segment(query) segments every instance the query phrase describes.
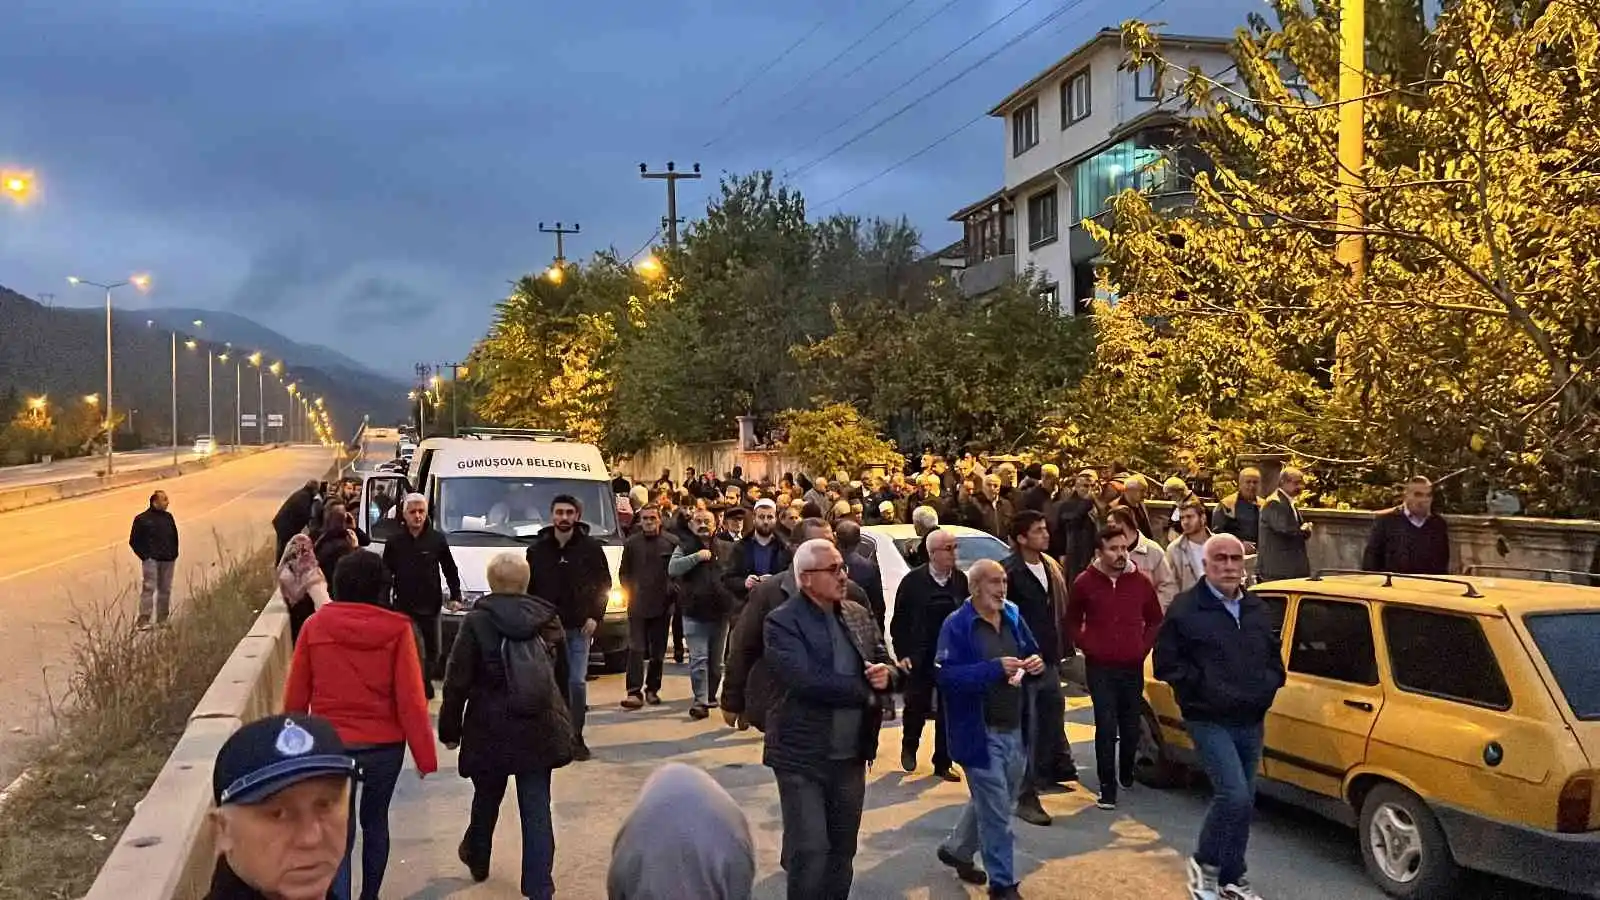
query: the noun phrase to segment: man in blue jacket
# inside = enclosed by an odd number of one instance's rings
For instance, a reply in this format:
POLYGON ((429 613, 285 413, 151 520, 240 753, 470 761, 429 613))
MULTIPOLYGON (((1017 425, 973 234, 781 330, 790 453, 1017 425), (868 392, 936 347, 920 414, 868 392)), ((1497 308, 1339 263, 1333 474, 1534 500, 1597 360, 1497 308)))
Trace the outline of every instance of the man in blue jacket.
POLYGON ((936 852, 940 861, 954 869, 961 880, 974 884, 989 884, 991 898, 1020 898, 1014 860, 1013 809, 1022 790, 1027 766, 1027 727, 1038 677, 1047 669, 1034 636, 1015 605, 1006 600, 1007 575, 1003 565, 983 559, 967 572, 973 596, 946 619, 939 636, 936 660, 938 686, 945 705, 951 758, 964 768, 971 798, 954 830, 936 852), (984 871, 977 870, 972 859, 981 850, 984 871))

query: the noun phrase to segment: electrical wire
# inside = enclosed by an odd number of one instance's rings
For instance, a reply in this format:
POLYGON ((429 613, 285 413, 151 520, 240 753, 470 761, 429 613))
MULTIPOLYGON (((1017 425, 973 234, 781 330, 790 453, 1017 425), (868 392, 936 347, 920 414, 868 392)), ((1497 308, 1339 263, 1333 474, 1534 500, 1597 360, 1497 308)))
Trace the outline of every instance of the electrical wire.
POLYGON ((1036 1, 1034 0, 1021 0, 1013 8, 939 57, 832 128, 776 161, 775 167, 807 150, 853 123, 900 91, 940 65, 1036 1))
POLYGON ((996 58, 1002 53, 1056 21, 1087 0, 1070 0, 1066 4, 1011 38, 995 49, 899 108, 895 111, 822 155, 791 172, 791 176, 799 176, 827 159, 848 148, 955 83, 972 72, 996 58))
MULTIPOLYGON (((804 76, 771 103, 775 105, 784 101, 800 90, 814 83, 815 79, 838 61, 865 42, 918 0, 906 0, 870 29, 824 63, 804 76)), ((736 120, 734 124, 703 144, 701 149, 708 149, 739 130, 749 120, 736 120)), ((786 111, 771 121, 775 121, 793 110, 786 111)), ((801 102, 800 107, 811 101, 801 102)))
POLYGON ((630 263, 637 257, 651 246, 661 233, 661 229, 657 228, 652 234, 639 248, 623 260, 624 263, 630 263))
POLYGON ((756 81, 769 72, 820 30, 827 20, 825 16, 816 22, 813 27, 749 77, 732 92, 721 100, 717 105, 717 109, 723 108, 740 95, 756 81))

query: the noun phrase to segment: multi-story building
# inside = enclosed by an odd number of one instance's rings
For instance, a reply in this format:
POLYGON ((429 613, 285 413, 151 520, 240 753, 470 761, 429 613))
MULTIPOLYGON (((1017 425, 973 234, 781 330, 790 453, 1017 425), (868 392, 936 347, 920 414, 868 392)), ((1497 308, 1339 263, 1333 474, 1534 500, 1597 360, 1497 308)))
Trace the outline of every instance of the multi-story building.
POLYGON ((1227 38, 1162 35, 1162 55, 1169 67, 1164 70, 1152 65, 1127 70, 1119 32, 1107 28, 1000 101, 989 113, 1005 122, 1004 182, 998 191, 956 212, 951 218, 965 227, 960 287, 969 296, 979 295, 1032 268, 1065 312, 1076 312, 1094 293, 1094 266, 1100 249, 1082 226, 1083 220, 1105 214, 1109 200, 1127 187, 1149 192, 1161 203, 1183 202, 1186 178, 1203 162, 1193 148, 1186 122, 1196 113, 1177 92, 1192 67, 1223 84, 1233 84, 1235 72, 1227 38))

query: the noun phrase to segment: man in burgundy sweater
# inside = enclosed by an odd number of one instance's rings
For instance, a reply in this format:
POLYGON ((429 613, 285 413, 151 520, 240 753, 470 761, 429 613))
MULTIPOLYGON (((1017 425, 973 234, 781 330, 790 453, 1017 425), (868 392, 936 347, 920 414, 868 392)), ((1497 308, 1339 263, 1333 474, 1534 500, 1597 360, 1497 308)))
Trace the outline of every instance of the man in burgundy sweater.
POLYGON ((1432 512, 1433 486, 1426 477, 1417 475, 1410 478, 1405 485, 1402 506, 1377 514, 1363 554, 1362 568, 1367 571, 1413 574, 1448 574, 1450 562, 1450 545, 1447 525, 1444 519, 1432 512))
POLYGON ((1095 560, 1072 582, 1060 629, 1085 656, 1088 686, 1093 706, 1096 730, 1095 743, 1100 809, 1115 810, 1119 787, 1131 788, 1139 736, 1144 660, 1153 647, 1163 619, 1163 610, 1153 583, 1142 573, 1129 567, 1127 533, 1117 525, 1108 525, 1097 534, 1095 560))

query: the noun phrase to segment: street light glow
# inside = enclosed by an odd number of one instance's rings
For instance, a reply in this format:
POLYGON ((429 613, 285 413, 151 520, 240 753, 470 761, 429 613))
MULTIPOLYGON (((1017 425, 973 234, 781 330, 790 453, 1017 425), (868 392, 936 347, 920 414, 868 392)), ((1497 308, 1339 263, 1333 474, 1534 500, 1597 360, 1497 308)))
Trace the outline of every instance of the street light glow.
POLYGON ((86 404, 93 406, 97 406, 100 401, 100 397, 98 393, 92 393, 84 396, 83 399, 86 404))
POLYGON ((48 403, 47 395, 42 395, 38 397, 29 397, 28 402, 29 408, 36 411, 44 409, 48 403))
POLYGON ((258 351, 249 355, 248 360, 252 366, 259 367, 262 361, 262 354, 258 351))
POLYGON ((283 366, 281 361, 275 361, 268 367, 270 372, 276 376, 282 373, 283 366))
POLYGON ((197 346, 197 340, 190 338, 185 341, 185 346, 189 349, 195 349, 197 346))
POLYGON ((551 283, 560 284, 564 278, 564 272, 559 264, 553 264, 544 272, 545 276, 551 283))
POLYGON ((636 270, 643 276, 647 278, 652 279, 659 277, 663 274, 663 267, 659 259, 652 253, 640 260, 636 265, 636 270))
POLYGON ((33 173, 28 171, 9 169, 0 170, 0 189, 15 202, 19 204, 26 203, 34 193, 35 181, 33 173))
POLYGON ((140 291, 147 291, 151 285, 151 276, 147 273, 138 273, 133 275, 129 278, 129 282, 140 291))
POLYGON ((199 328, 204 326, 204 321, 201 319, 196 319, 192 321, 192 326, 199 328))

